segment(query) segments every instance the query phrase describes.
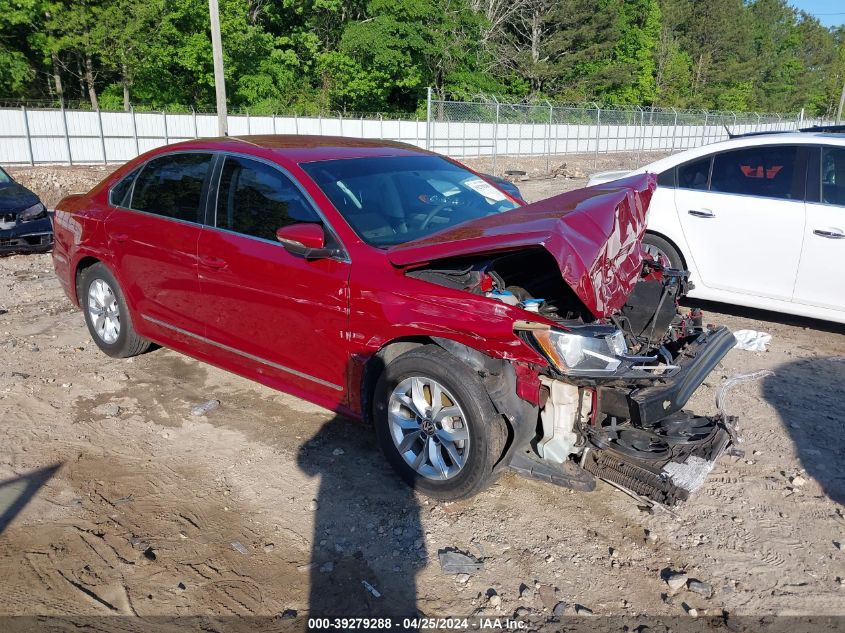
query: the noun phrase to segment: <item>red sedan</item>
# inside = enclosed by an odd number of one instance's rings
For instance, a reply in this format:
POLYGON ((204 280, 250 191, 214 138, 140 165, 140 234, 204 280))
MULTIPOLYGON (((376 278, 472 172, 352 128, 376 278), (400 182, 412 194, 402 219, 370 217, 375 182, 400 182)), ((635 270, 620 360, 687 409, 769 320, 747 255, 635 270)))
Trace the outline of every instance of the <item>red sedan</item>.
POLYGON ((265 136, 191 141, 156 149, 124 165, 87 194, 66 197, 55 210, 53 264, 67 295, 82 309, 93 340, 106 353, 119 358, 141 354, 153 341, 354 418, 371 421, 387 458, 407 482, 434 498, 455 499, 477 494, 507 468, 561 485, 591 490, 597 476, 666 504, 681 501, 700 483, 730 443, 733 420, 727 416, 700 417, 681 408, 735 341, 729 330, 701 328, 700 314, 682 314, 677 302, 689 286, 686 273, 644 256, 640 245, 654 180, 649 174, 577 191, 525 206, 479 175, 450 159, 403 144, 342 138, 265 136))

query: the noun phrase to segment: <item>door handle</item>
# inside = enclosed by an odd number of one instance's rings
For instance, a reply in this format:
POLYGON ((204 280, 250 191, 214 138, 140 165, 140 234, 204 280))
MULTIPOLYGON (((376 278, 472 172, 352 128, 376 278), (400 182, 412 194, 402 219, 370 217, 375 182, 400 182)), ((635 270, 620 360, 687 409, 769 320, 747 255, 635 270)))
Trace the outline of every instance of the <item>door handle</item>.
POLYGON ((704 218, 716 218, 715 214, 712 211, 704 209, 706 210, 688 210, 688 214, 689 214, 695 217, 704 218))
POLYGON ((109 235, 110 239, 116 242, 121 243, 126 242, 129 238, 128 234, 124 233, 111 233, 109 235))
POLYGON ((209 256, 200 256, 199 259, 200 263, 207 267, 215 269, 221 269, 227 267, 227 262, 221 258, 209 256))
POLYGON ((814 230, 813 233, 818 236, 827 238, 832 239, 845 239, 845 233, 837 231, 827 230, 814 230))

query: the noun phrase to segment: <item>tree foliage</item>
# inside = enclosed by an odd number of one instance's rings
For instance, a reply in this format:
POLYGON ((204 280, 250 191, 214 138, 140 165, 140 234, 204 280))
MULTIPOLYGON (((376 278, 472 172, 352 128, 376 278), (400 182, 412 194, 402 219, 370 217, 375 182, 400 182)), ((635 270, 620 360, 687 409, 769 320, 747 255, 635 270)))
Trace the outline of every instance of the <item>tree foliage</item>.
MULTIPOLYGON (((845 78, 845 28, 830 29, 781 0, 329 0, 219 0, 229 106, 264 113, 278 111, 419 112, 428 86, 440 97, 471 98, 482 93, 520 99, 742 110, 831 112, 845 78)), ((0 98, 88 101, 92 107, 213 108, 214 90, 207 0, 0 0, 0 98)))

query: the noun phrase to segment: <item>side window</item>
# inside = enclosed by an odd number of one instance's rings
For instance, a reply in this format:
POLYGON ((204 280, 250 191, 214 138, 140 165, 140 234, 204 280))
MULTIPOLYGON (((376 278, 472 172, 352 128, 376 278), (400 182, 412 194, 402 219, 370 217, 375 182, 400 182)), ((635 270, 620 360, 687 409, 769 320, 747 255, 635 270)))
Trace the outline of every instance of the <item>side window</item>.
POLYGON ((677 187, 686 189, 701 190, 707 190, 709 182, 711 157, 704 158, 682 165, 677 168, 677 187))
POLYGON ((198 222, 203 188, 213 158, 210 154, 186 153, 161 156, 148 162, 137 177, 131 199, 131 208, 171 218, 194 222, 198 222))
POLYGON ((756 147, 717 154, 714 159, 711 181, 711 191, 790 200, 804 200, 804 173, 798 174, 797 164, 798 146, 767 146, 756 147))
POLYGON ((658 176, 657 183, 658 181, 658 186, 668 188, 674 188, 676 185, 675 179, 676 171, 675 167, 662 171, 658 176))
POLYGON ((290 224, 302 222, 320 222, 319 218, 305 197, 289 178, 273 167, 260 162, 238 157, 227 156, 222 169, 216 207, 216 226, 242 234, 274 241, 277 229, 290 224))
POLYGON ((115 185, 111 188, 109 195, 109 204, 113 206, 129 207, 129 198, 131 194, 132 185, 137 175, 139 170, 135 169, 127 175, 115 185))
POLYGON ((822 203, 845 206, 845 147, 823 147, 821 158, 821 186, 822 192, 821 199, 822 203))

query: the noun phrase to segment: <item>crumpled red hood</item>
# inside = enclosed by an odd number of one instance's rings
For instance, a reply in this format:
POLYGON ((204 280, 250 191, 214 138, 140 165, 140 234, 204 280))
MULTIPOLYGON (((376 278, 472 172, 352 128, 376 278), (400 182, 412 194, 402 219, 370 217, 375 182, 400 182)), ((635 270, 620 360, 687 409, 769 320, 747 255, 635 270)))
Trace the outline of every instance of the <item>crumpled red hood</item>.
POLYGON ((489 253, 539 245, 548 250, 558 263, 564 280, 597 318, 609 316, 622 307, 640 276, 642 267, 642 253, 640 245, 646 226, 646 215, 657 178, 652 174, 638 174, 625 179, 572 191, 509 211, 467 222, 427 237, 389 248, 387 258, 396 266, 412 266, 450 257, 489 253))

